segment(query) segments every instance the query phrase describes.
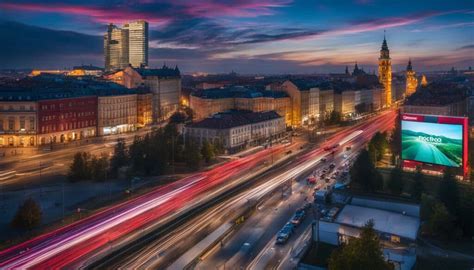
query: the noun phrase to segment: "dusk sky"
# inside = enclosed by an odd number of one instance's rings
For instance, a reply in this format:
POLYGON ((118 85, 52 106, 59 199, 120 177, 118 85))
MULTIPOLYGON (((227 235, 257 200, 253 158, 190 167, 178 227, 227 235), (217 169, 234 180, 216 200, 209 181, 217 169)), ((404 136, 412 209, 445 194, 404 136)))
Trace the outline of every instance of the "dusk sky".
POLYGON ((144 19, 150 23, 150 66, 177 65, 185 72, 200 71, 218 73, 233 71, 240 73, 302 73, 343 72, 345 65, 353 66, 356 60, 367 72, 375 69, 385 28, 394 71, 404 70, 410 56, 416 71, 448 69, 452 66, 462 70, 474 64, 474 0, 456 1, 434 0, 429 1, 361 0, 348 1, 330 0, 311 1, 271 0, 247 0, 237 1, 215 0, 162 0, 104 0, 100 1, 78 0, 0 0, 0 68, 69 68, 75 65, 88 64, 103 66, 103 45, 102 36, 109 22, 120 24, 128 20, 144 19))

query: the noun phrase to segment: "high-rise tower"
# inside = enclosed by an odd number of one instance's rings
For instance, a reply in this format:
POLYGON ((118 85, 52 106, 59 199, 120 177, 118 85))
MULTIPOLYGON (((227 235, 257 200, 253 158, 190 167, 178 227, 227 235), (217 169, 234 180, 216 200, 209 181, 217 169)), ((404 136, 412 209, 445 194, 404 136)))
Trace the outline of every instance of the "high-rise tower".
POLYGON ((141 20, 124 24, 124 29, 128 30, 129 46, 129 63, 134 67, 144 67, 148 65, 148 22, 141 20))
POLYGON ((145 21, 139 20, 141 21, 132 22, 124 24, 123 28, 120 28, 112 24, 109 24, 107 32, 104 36, 104 49, 105 67, 106 71, 111 71, 126 68, 129 64, 135 67, 144 67, 148 65, 148 23, 145 21))
POLYGON ((418 79, 416 78, 416 74, 412 67, 411 59, 409 59, 409 60, 406 71, 406 89, 405 96, 407 97, 415 93, 418 86, 418 79))
POLYGON ((390 107, 392 103, 392 75, 391 60, 389 55, 389 51, 386 39, 384 33, 384 38, 380 52, 379 63, 378 74, 379 72, 379 82, 384 86, 384 90, 381 96, 382 100, 382 107, 390 107))
POLYGON ((108 26, 107 32, 104 36, 104 50, 105 66, 105 70, 109 71, 112 70, 122 69, 128 66, 129 61, 128 52, 129 54, 128 44, 129 46, 128 37, 128 31, 120 28, 110 23, 108 26))

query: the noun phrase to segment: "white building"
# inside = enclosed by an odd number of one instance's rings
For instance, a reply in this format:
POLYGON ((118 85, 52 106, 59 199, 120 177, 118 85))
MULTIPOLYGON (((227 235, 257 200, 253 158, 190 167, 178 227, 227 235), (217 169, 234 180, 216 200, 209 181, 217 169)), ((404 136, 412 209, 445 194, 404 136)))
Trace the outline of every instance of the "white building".
POLYGON ((383 252, 386 259, 394 264, 396 269, 410 270, 416 262, 416 241, 420 225, 420 205, 358 197, 352 197, 350 202, 341 208, 335 207, 330 211, 328 215, 321 217, 315 226, 313 240, 333 245, 338 246, 342 243, 346 243, 352 238, 359 237, 362 227, 371 219, 374 223, 374 229, 379 236, 383 248, 383 252))
POLYGON ((225 148, 231 152, 235 152, 243 149, 248 146, 262 144, 270 140, 274 140, 283 137, 286 129, 285 119, 274 111, 257 112, 233 110, 226 112, 220 113, 185 127, 185 136, 186 140, 195 140, 199 143, 206 141, 214 143, 221 143, 225 148))

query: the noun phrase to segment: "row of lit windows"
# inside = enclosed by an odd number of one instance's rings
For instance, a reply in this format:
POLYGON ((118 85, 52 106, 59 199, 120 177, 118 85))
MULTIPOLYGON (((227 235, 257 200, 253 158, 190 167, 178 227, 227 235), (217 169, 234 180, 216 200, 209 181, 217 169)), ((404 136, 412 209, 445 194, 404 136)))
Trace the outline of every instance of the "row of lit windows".
POLYGON ((59 117, 56 116, 58 115, 49 115, 41 117, 41 120, 44 121, 56 120, 57 118, 60 120, 71 118, 81 117, 85 117, 94 116, 96 112, 92 111, 87 111, 89 112, 80 112, 78 113, 74 112, 64 113, 59 115, 59 117))
MULTIPOLYGON (((60 103, 58 107, 60 109, 62 109, 66 107, 71 107, 75 106, 79 107, 87 105, 94 105, 97 103, 93 100, 88 100, 90 101, 71 101, 67 103, 60 103)), ((52 104, 46 105, 48 104, 44 104, 40 106, 42 110, 55 110, 56 108, 56 104, 52 104)))
POLYGON ((62 124, 56 124, 46 125, 41 127, 41 132, 43 133, 48 132, 52 132, 70 130, 80 128, 84 128, 96 125, 96 121, 94 120, 88 120, 84 121, 80 121, 62 124))
POLYGON ((28 106, 22 105, 16 106, 10 105, 7 107, 3 106, 5 105, 0 105, 0 111, 3 111, 7 109, 9 111, 25 111, 29 110, 30 111, 34 111, 34 106, 32 105, 28 106))
MULTIPOLYGON (((7 128, 6 130, 15 130, 15 123, 16 117, 12 116, 10 117, 8 117, 7 124, 7 128)), ((19 119, 19 127, 17 127, 21 130, 26 130, 26 124, 27 118, 24 116, 20 116, 19 119)), ((35 117, 30 117, 28 118, 29 122, 29 130, 35 130, 35 117)), ((4 120, 0 118, 0 131, 1 131, 5 130, 4 126, 4 120)))

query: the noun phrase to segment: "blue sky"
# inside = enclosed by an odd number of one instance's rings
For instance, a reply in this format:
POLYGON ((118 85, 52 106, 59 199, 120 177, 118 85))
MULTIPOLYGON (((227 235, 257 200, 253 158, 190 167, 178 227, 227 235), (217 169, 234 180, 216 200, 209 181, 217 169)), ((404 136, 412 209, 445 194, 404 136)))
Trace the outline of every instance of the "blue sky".
POLYGON ((86 63, 103 65, 101 36, 110 22, 120 24, 128 20, 143 19, 150 21, 150 64, 158 67, 165 62, 170 65, 178 64, 183 71, 226 72, 233 70, 242 73, 306 73, 343 71, 346 64, 352 66, 356 61, 367 70, 375 70, 384 30, 385 29, 395 71, 404 69, 410 56, 416 71, 448 69, 452 66, 462 69, 474 64, 474 1, 394 1, 356 0, 352 1, 326 0, 315 1, 269 0, 193 0, 101 0, 97 1, 81 0, 1 0, 0 5, 0 34, 9 37, 0 48, 1 68, 35 67, 48 68, 61 68, 86 63))
POLYGON ((402 121, 402 130, 410 130, 416 132, 423 132, 423 133, 435 136, 443 136, 449 138, 461 140, 463 135, 462 130, 462 125, 441 124, 410 121, 402 121))

